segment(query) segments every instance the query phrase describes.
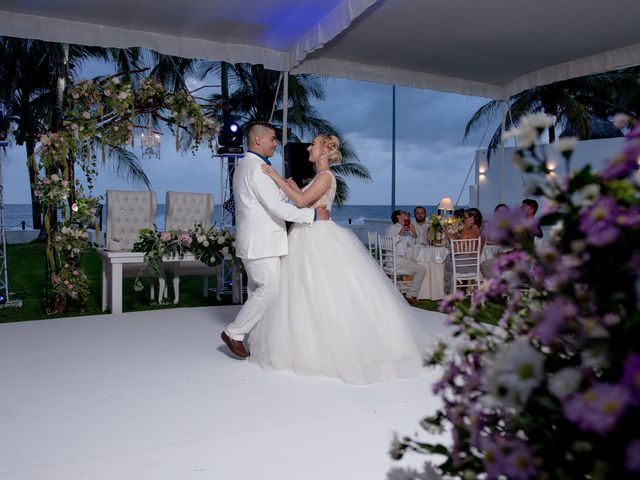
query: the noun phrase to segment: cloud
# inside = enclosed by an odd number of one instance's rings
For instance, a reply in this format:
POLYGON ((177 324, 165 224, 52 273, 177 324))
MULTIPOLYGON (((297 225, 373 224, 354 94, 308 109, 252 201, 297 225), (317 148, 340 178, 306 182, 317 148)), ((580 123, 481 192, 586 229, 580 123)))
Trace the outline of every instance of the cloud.
MULTIPOLYGON (((461 203, 466 203, 468 198, 468 185, 463 186, 467 172, 480 141, 481 131, 472 135, 468 142, 463 142, 464 127, 471 116, 487 100, 479 98, 399 87, 396 90, 396 204, 435 204, 443 196, 457 197, 462 189, 461 203)), ((368 184, 354 179, 348 180, 351 191, 349 204, 387 204, 391 202, 392 96, 392 86, 330 78, 327 82, 327 100, 317 106, 321 114, 338 128, 354 145, 362 163, 368 167, 374 181, 368 184)))

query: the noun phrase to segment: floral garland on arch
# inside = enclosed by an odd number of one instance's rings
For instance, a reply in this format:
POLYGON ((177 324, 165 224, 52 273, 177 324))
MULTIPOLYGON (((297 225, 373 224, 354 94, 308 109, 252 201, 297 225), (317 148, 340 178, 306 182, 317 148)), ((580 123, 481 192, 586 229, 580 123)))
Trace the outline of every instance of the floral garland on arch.
MULTIPOLYGON (((155 277, 160 277, 163 273, 162 265, 164 257, 175 257, 182 259, 187 254, 193 254, 196 259, 209 266, 213 267, 219 264, 226 258, 231 258, 234 263, 241 265, 235 254, 235 238, 229 231, 216 228, 215 225, 207 229, 200 224, 196 224, 193 230, 177 230, 161 231, 146 228, 139 231, 139 240, 134 244, 133 251, 144 252, 146 265, 141 270, 149 269, 155 277)), ((139 276, 134 280, 134 290, 139 291, 144 288, 139 276)))
MULTIPOLYGON (((553 225, 549 241, 534 245, 529 239, 539 222, 523 216, 519 209, 500 214, 491 222, 493 237, 515 250, 495 260, 493 277, 485 281, 469 302, 456 293, 440 304, 460 340, 456 349, 438 341, 425 363, 442 367, 443 376, 432 388, 442 401, 442 408, 420 421, 427 435, 394 439, 390 454, 397 460, 410 451, 432 455, 423 472, 394 468, 388 478, 499 479, 628 479, 640 477, 640 343, 640 124, 629 127, 625 149, 611 159, 602 171, 595 172, 588 166, 563 177, 552 172, 544 151, 534 142, 551 121, 547 116, 526 117, 509 135, 517 137, 520 146, 515 161, 532 177, 527 194, 541 196, 546 200, 541 217, 542 224, 553 225), (498 328, 482 325, 473 319, 492 302, 507 303, 498 328), (434 435, 442 436, 446 430, 452 437, 441 444, 434 435)), ((576 139, 563 139, 554 145, 569 165, 576 139)))
POLYGON ((59 209, 63 217, 63 222, 59 222, 54 229, 50 229, 51 233, 47 246, 47 257, 48 265, 52 265, 50 279, 51 304, 48 308, 57 312, 66 311, 73 302, 78 304, 81 310, 84 308, 89 290, 88 280, 81 267, 81 260, 88 247, 87 227, 97 223, 96 212, 97 199, 81 197, 67 210, 66 203, 70 190, 70 183, 56 174, 37 180, 35 194, 46 208, 54 208, 59 209))
POLYGON ((47 174, 36 181, 35 189, 40 193, 39 197, 44 206, 44 226, 47 233, 47 309, 55 313, 64 313, 74 301, 82 306, 88 290, 75 284, 84 278, 78 260, 70 261, 66 256, 64 241, 70 232, 78 238, 84 238, 87 244, 80 252, 88 248, 86 228, 98 223, 90 221, 99 200, 92 195, 94 179, 98 173, 98 158, 104 160, 113 150, 134 145, 135 119, 146 119, 154 114, 169 125, 176 135, 176 149, 180 146, 180 132, 190 137, 194 153, 204 141, 212 149, 219 130, 219 122, 205 116, 200 106, 188 92, 169 92, 153 78, 142 79, 135 87, 120 78, 125 74, 118 74, 99 81, 89 80, 78 83, 66 91, 66 108, 62 129, 56 132, 48 132, 40 136, 39 168, 47 174), (79 165, 85 175, 89 196, 84 197, 74 172, 75 165, 79 165), (55 211, 62 211, 64 220, 55 224, 50 221, 55 211), (74 284, 74 288, 65 290, 62 286, 68 283, 74 284))

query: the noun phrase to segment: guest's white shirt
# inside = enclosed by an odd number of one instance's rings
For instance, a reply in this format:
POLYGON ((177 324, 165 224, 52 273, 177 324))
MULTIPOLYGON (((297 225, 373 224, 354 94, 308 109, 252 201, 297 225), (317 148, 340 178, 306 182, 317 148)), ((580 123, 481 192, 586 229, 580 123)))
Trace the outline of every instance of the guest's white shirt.
POLYGON ((415 240, 410 231, 401 234, 402 225, 395 223, 387 228, 385 232, 385 236, 394 238, 396 258, 405 259, 406 257, 407 247, 415 245, 415 240))
POLYGON ((430 222, 426 221, 422 223, 415 222, 413 224, 415 228, 417 236, 416 237, 416 244, 426 245, 428 242, 428 237, 429 223, 430 222))

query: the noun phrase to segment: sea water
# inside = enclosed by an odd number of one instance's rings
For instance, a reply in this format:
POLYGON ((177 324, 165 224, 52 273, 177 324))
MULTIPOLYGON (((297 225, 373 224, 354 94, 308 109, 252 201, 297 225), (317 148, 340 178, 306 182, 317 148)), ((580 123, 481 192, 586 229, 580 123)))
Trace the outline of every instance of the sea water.
MULTIPOLYGON (((388 205, 345 205, 341 207, 334 206, 332 209, 332 220, 337 223, 345 225, 350 224, 362 224, 365 219, 381 219, 391 221, 391 216, 392 208, 388 205)), ((23 222, 26 229, 31 229, 33 226, 30 204, 6 204, 4 208, 5 227, 8 229, 17 230, 22 229, 23 222)), ((165 209, 165 204, 158 204, 156 212, 156 227, 160 230, 164 229, 165 209)), ((219 225, 221 222, 221 211, 220 206, 216 205, 212 217, 212 223, 219 225)), ((395 209, 410 211, 413 219, 413 210, 416 205, 396 205, 395 209)), ((425 205, 428 214, 434 212, 436 207, 432 205, 425 205)), ((106 218, 103 214, 103 230, 106 218)), ((228 221, 230 217, 227 215, 224 219, 228 221)))

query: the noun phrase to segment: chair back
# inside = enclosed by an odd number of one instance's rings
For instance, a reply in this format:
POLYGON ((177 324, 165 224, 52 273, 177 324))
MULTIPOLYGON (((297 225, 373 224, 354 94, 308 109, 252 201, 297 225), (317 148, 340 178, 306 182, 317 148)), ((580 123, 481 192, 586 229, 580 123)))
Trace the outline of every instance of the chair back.
POLYGON ((481 238, 477 238, 469 239, 451 240, 451 251, 453 271, 453 289, 462 288, 471 291, 478 288, 480 284, 480 254, 481 238))
POLYGON ((395 249, 395 239, 392 237, 388 237, 379 235, 377 239, 378 251, 378 260, 381 267, 394 284, 401 292, 406 293, 409 289, 411 284, 411 280, 406 280, 404 276, 412 275, 411 273, 398 268, 395 249))
POLYGON ((378 259, 378 238, 379 234, 375 231, 367 231, 368 239, 368 247, 369 253, 373 258, 378 259))
POLYGON ((134 243, 138 240, 139 232, 142 228, 153 228, 155 222, 156 208, 156 192, 141 191, 106 190, 106 216, 105 249, 113 251, 132 251, 134 243))
POLYGON ((172 192, 167 190, 166 197, 165 230, 186 230, 193 229, 195 224, 200 223, 204 228, 208 228, 211 224, 211 219, 214 207, 214 198, 212 194, 204 193, 172 192))

